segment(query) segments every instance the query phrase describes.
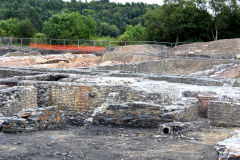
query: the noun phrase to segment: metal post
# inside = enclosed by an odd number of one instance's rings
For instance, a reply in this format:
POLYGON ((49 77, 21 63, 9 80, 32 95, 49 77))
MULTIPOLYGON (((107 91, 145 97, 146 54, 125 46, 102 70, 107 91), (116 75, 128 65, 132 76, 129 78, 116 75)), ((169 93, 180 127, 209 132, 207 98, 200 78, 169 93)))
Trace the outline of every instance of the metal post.
POLYGON ((0 37, 0 44, 1 46, 2 38, 2 37, 0 37))
POLYGON ((111 42, 109 40, 108 42, 108 46, 110 49, 111 46, 111 42))
POLYGON ((22 45, 23 41, 22 43, 22 37, 21 40, 21 47, 23 44, 22 45))
POLYGON ((8 39, 10 40, 10 46, 12 46, 12 38, 8 39))
POLYGON ((79 39, 78 41, 78 49, 79 47, 79 39))
POLYGON ((93 40, 93 46, 95 46, 95 40, 93 40))

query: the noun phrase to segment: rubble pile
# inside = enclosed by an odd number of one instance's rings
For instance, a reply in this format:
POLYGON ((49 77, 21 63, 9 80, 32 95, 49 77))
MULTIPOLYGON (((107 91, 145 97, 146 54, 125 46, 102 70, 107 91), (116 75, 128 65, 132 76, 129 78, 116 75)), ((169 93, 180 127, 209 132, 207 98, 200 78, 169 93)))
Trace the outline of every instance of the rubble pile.
POLYGON ((217 153, 218 151, 219 156, 219 160, 236 160, 240 159, 240 130, 235 130, 234 132, 230 133, 228 138, 225 140, 217 143, 217 145, 215 146, 217 153))

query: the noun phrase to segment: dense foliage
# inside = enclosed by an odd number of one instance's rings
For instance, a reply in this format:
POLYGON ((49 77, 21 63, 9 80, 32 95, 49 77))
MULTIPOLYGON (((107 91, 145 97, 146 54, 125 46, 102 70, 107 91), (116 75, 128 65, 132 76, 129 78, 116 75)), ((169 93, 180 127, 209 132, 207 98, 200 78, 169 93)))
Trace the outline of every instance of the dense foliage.
POLYGON ((43 28, 43 32, 47 35, 47 37, 55 39, 90 39, 90 38, 95 36, 96 28, 96 23, 91 16, 83 16, 78 13, 79 12, 66 13, 62 13, 53 15, 49 20, 44 22, 43 28))
POLYGON ((122 4, 109 2, 109 0, 97 0, 87 3, 76 0, 72 0, 68 2, 61 0, 0 0, 0 36, 29 37, 68 38, 104 39, 105 36, 108 39, 114 38, 118 40, 143 40, 176 42, 181 41, 207 41, 228 38, 235 38, 240 37, 240 0, 164 0, 163 6, 153 5, 149 5, 142 3, 130 3, 122 4))
MULTIPOLYGON (((142 3, 126 3, 125 5, 121 4, 114 3, 110 3, 109 0, 92 1, 89 3, 85 3, 80 1, 72 0, 69 2, 61 0, 0 0, 0 20, 5 20, 11 18, 17 18, 21 20, 29 18, 34 25, 38 32, 41 32, 43 27, 43 22, 49 19, 52 15, 57 14, 63 11, 67 13, 78 12, 82 15, 86 16, 91 15, 95 20, 98 26, 104 22, 108 24, 113 31, 107 34, 109 36, 114 36, 117 34, 123 33, 125 30, 127 25, 136 25, 140 23, 143 25, 144 21, 144 15, 148 9, 152 9, 155 7, 152 5, 146 5, 142 3)), ((98 32, 99 36, 105 36, 106 34, 101 35, 101 31, 98 32)))

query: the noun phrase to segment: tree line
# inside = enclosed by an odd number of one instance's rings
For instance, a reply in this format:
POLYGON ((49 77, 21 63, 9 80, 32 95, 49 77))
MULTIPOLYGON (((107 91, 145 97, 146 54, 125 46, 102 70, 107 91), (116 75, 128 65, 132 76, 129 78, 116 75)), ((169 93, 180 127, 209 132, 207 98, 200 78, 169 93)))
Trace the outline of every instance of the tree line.
POLYGON ((147 40, 151 41, 184 42, 207 41, 230 38, 238 38, 240 35, 240 11, 239 0, 164 0, 164 5, 150 5, 142 3, 128 3, 124 4, 109 2, 109 0, 103 0, 93 1, 86 3, 80 1, 72 0, 69 3, 62 0, 0 0, 0 36, 48 38, 61 39, 111 39, 125 41, 138 41, 147 40))

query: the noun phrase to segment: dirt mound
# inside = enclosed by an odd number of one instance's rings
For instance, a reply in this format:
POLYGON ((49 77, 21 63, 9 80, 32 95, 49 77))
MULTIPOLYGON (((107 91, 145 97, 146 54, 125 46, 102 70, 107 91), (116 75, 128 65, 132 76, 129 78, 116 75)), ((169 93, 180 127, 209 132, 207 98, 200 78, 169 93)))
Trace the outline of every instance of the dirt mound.
POLYGON ((102 59, 102 62, 109 61, 116 61, 126 63, 133 63, 138 62, 155 60, 159 60, 160 58, 155 56, 155 55, 160 54, 166 54, 167 47, 163 45, 129 45, 127 46, 121 46, 117 47, 112 51, 105 54, 102 59))
POLYGON ((174 55, 183 55, 187 54, 196 55, 204 55, 209 56, 215 58, 221 58, 219 57, 226 58, 232 58, 238 54, 240 53, 240 39, 224 39, 226 40, 222 40, 207 42, 201 42, 183 45, 177 46, 171 49, 170 48, 170 53, 174 55))

